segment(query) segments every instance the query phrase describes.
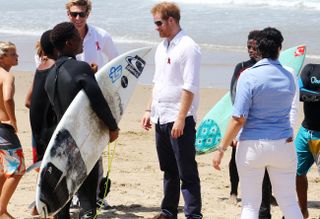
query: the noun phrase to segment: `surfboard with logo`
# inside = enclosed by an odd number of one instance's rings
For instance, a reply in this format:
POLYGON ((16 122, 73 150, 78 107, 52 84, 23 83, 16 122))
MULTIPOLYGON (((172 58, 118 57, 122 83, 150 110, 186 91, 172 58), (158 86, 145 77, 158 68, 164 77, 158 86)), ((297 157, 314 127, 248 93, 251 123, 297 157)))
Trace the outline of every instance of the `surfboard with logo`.
MULTIPOLYGON (((95 165, 109 141, 109 131, 103 123, 92 109, 88 98, 82 89, 74 99, 68 108, 58 125, 50 141, 42 161, 40 168, 40 172, 36 190, 36 206, 40 215, 46 217, 56 214, 74 195, 95 165)), ((117 123, 119 122, 122 116, 136 85, 139 78, 143 72, 146 63, 144 57, 150 52, 151 48, 143 48, 130 51, 119 56, 111 61, 103 67, 95 74, 97 81, 117 123)))
MULTIPOLYGON (((196 141, 195 145, 197 154, 201 154, 208 153, 216 149, 225 133, 228 123, 232 114, 233 109, 231 99, 230 92, 227 92, 216 104, 205 116, 200 123, 197 130, 196 135, 196 141)), ((301 69, 305 58, 306 48, 303 44, 299 46, 293 47, 281 52, 279 59, 280 63, 284 66, 289 67, 293 69, 296 75, 299 75, 301 69)))

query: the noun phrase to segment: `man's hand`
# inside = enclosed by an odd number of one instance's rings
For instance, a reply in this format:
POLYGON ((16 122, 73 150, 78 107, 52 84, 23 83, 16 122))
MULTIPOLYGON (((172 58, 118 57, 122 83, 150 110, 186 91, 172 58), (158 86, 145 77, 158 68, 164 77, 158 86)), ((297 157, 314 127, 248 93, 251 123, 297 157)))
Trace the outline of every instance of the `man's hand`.
POLYGON ((117 131, 109 131, 109 138, 110 138, 109 142, 111 143, 117 139, 119 135, 119 130, 115 130, 117 131))
POLYGON ((178 138, 183 135, 183 131, 185 126, 185 119, 178 119, 174 122, 171 132, 171 136, 174 138, 178 138))
POLYGON ((149 130, 153 127, 152 126, 150 118, 150 112, 148 111, 146 111, 143 116, 141 120, 141 125, 144 129, 148 131, 149 130))
POLYGON ((96 73, 98 69, 98 68, 97 64, 93 63, 91 63, 90 66, 93 72, 96 73))

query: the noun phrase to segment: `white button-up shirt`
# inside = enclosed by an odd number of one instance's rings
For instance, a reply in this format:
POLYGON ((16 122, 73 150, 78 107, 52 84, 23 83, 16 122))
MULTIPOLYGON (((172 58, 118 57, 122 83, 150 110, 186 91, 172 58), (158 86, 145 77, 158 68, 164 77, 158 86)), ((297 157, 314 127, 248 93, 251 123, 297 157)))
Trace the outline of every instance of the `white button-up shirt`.
POLYGON ((104 55, 107 56, 108 60, 109 61, 118 56, 118 52, 116 48, 110 35, 104 30, 100 28, 90 25, 88 25, 88 31, 86 35, 85 36, 83 43, 83 51, 80 55, 79 53, 76 57, 78 61, 79 60, 84 61, 90 64, 94 63, 98 65, 98 69, 100 69, 106 63, 104 55))
POLYGON ((180 31, 171 41, 169 44, 167 39, 160 43, 157 48, 155 55, 155 73, 153 81, 154 85, 153 92, 153 98, 151 108, 151 121, 155 123, 159 122, 163 124, 176 121, 180 109, 182 89, 192 92, 194 96, 192 104, 186 116, 192 115, 196 122, 196 113, 199 102, 199 87, 200 67, 201 55, 200 48, 190 37, 186 35, 184 31, 180 31))

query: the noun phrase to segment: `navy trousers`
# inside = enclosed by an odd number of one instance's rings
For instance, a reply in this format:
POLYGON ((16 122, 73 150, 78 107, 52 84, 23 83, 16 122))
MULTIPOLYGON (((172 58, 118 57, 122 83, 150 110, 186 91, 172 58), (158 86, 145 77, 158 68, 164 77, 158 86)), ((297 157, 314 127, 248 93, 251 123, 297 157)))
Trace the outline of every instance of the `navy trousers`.
POLYGON ((181 191, 185 202, 184 211, 186 218, 202 218, 201 209, 201 195, 199 174, 195 157, 195 122, 192 116, 188 116, 185 120, 184 134, 180 137, 176 139, 171 137, 171 132, 173 123, 161 124, 156 124, 156 146, 160 165, 160 169, 164 172, 164 179, 163 183, 164 187, 164 197, 161 206, 162 212, 173 219, 177 218, 180 193, 180 179, 181 181, 181 191))

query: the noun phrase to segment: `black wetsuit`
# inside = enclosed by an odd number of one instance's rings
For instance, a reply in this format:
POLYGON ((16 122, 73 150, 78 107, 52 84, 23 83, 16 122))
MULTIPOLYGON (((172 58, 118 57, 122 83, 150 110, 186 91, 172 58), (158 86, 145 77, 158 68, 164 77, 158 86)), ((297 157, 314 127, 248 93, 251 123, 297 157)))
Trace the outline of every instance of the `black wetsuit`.
POLYGON ((56 71, 56 67, 49 73, 46 85, 46 91, 51 102, 53 103, 55 111, 59 121, 70 104, 79 91, 83 89, 87 95, 93 109, 99 117, 112 132, 118 129, 116 122, 112 115, 111 111, 98 85, 93 72, 90 66, 86 62, 80 61, 70 57, 60 57, 56 62, 55 66, 59 66, 58 71, 56 71))
POLYGON ((32 132, 35 142, 36 149, 37 155, 37 161, 42 160, 45 150, 55 129, 57 122, 57 120, 54 112, 44 88, 46 79, 49 72, 53 67, 45 70, 36 70, 34 78, 32 96, 31 95, 30 113, 29 113, 32 132))
MULTIPOLYGON (((60 120, 70 104, 79 91, 83 89, 86 94, 87 95, 93 109, 109 129, 110 130, 114 131, 118 129, 115 119, 113 117, 109 107, 99 87, 92 70, 88 63, 82 61, 78 61, 73 57, 60 57, 56 62, 54 68, 49 73, 45 86, 46 91, 56 113, 58 120, 60 120)), ((92 211, 95 216, 96 206, 96 190, 98 182, 98 163, 97 163, 84 182, 78 191, 78 196, 80 201, 80 205, 84 212, 92 211)), ((66 219, 70 218, 69 214, 70 202, 57 214, 56 219, 66 219)))
POLYGON ((248 68, 252 67, 256 62, 254 59, 251 59, 244 62, 238 63, 235 68, 231 81, 230 87, 230 91, 232 103, 234 103, 235 96, 236 92, 236 88, 238 79, 241 73, 248 68))

